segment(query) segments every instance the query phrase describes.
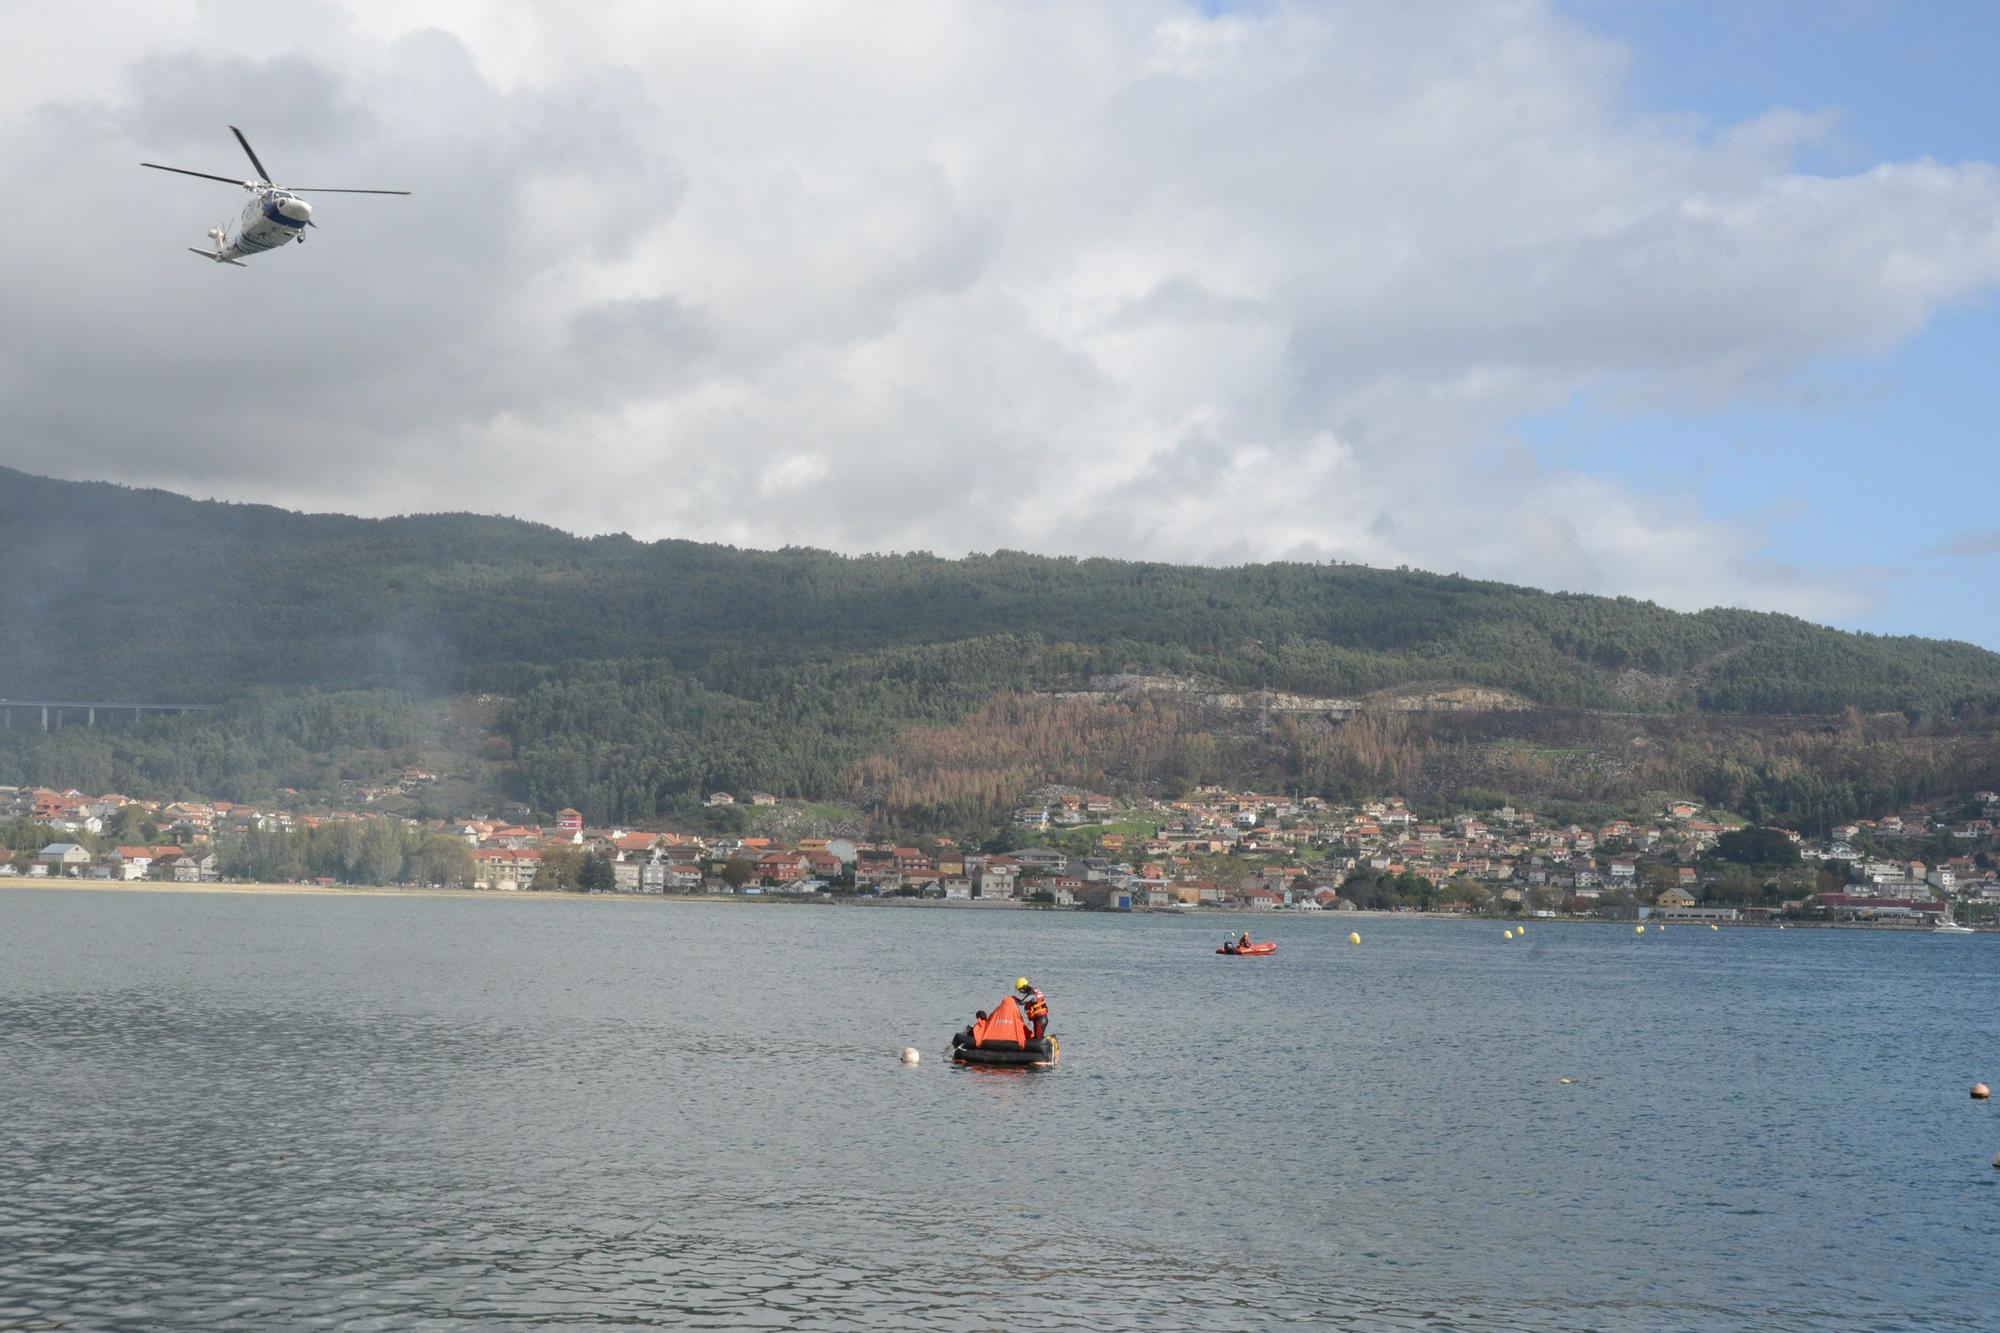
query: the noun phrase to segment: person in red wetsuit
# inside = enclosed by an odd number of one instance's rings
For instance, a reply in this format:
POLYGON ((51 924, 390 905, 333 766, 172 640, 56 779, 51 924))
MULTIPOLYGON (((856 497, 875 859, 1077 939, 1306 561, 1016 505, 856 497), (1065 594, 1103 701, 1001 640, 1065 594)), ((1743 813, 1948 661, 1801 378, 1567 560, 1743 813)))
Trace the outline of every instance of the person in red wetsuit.
POLYGON ((1039 1040, 1043 1038, 1047 1029, 1048 1007, 1046 999, 1042 992, 1030 984, 1027 978, 1023 977, 1017 980, 1016 992, 1025 1016, 1031 1025, 1030 1040, 1039 1040))

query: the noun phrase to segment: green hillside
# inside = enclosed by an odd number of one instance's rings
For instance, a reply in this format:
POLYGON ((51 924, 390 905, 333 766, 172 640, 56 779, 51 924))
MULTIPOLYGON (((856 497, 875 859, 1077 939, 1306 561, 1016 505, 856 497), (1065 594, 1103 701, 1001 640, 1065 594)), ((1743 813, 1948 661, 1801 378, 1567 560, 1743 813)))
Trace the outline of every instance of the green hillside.
POLYGON ((1547 706, 1769 713, 1938 709, 2000 692, 2000 656, 1964 644, 1840 633, 1780 615, 1724 610, 1680 614, 1638 601, 1544 592, 1456 577, 1348 566, 1273 564, 1224 569, 997 553, 952 561, 923 555, 850 558, 802 548, 767 553, 676 541, 643 544, 622 536, 582 539, 530 522, 456 514, 368 520, 186 499, 162 492, 53 481, 0 468, 0 511, 7 514, 6 568, 0 587, 0 692, 227 702, 251 687, 400 688, 419 692, 518 687, 565 663, 637 659, 666 664, 724 690, 768 670, 1004 633, 1083 650, 1050 653, 1055 671, 1135 666, 1198 673, 1237 685, 1341 696, 1412 683, 1466 683, 1505 689, 1547 706), (1643 672, 1664 687, 1620 688, 1625 671, 1643 672))
POLYGON ((911 724, 956 725, 1002 694, 1076 688, 1097 674, 1137 671, 1197 678, 1223 688, 1357 698, 1404 687, 1486 686, 1547 709, 1714 716, 1904 712, 1913 719, 1949 719, 2000 700, 2000 656, 1965 644, 1841 633, 1781 615, 1728 610, 1681 614, 1633 600, 1550 593, 1451 576, 1347 566, 1272 564, 1223 569, 999 552, 952 561, 924 555, 845 557, 814 550, 750 551, 678 541, 578 538, 532 522, 457 514, 369 520, 211 502, 102 484, 59 482, 0 468, 7 538, 0 603, 0 697, 160 700, 230 704, 223 713, 50 740, 14 732, 0 742, 0 782, 81 772, 132 786, 228 787, 280 784, 345 745, 392 757, 423 742, 420 701, 486 693, 506 698, 483 756, 521 797, 635 819, 709 786, 756 786, 806 796, 852 790, 855 761, 884 749, 911 724))

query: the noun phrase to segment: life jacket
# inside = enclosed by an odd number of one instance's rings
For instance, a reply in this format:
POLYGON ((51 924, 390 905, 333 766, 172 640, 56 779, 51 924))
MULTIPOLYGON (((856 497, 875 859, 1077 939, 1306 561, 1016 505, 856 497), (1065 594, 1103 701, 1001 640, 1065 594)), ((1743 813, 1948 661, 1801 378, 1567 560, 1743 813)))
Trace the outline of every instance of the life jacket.
POLYGON ((1027 991, 1024 1009, 1026 1018, 1031 1021, 1047 1018, 1048 1008, 1044 995, 1037 988, 1031 987, 1027 991))

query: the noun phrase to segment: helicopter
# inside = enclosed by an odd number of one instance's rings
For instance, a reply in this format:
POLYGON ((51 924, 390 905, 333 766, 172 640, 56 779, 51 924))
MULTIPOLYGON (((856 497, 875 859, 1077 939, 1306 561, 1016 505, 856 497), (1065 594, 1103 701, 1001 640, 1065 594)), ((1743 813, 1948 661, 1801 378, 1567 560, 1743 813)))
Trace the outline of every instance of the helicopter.
POLYGON ((408 196, 411 191, 399 190, 284 187, 275 184, 240 129, 229 127, 258 173, 258 180, 249 181, 146 162, 140 166, 238 185, 252 195, 234 224, 226 223, 207 232, 215 247, 212 251, 189 246, 189 251, 218 263, 246 267, 241 258, 274 250, 295 238, 303 244, 305 228, 314 227, 311 204, 298 196, 303 193, 349 193, 408 196))

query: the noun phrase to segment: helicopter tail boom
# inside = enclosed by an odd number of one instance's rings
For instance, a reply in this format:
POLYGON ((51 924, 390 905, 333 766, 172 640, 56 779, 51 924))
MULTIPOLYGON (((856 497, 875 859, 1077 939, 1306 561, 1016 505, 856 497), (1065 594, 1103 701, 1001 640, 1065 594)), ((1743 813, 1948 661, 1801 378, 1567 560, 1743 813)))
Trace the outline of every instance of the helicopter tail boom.
POLYGON ((226 263, 241 267, 247 267, 247 265, 238 260, 228 258, 217 252, 213 252, 194 247, 188 247, 189 251, 217 263, 226 263))

